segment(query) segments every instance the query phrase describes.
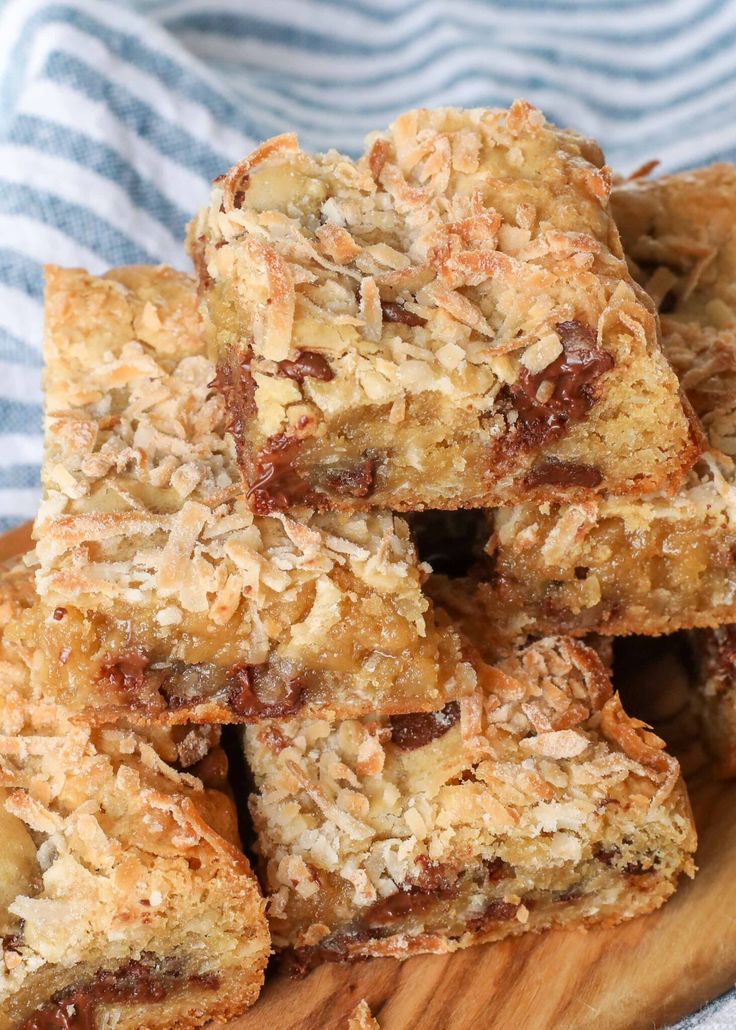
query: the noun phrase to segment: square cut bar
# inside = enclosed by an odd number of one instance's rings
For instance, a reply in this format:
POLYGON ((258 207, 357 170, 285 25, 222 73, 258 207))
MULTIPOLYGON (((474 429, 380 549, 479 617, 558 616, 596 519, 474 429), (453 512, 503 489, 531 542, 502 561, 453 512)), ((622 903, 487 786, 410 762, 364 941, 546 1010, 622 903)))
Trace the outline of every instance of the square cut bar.
POLYGON ((341 721, 301 720, 245 728, 245 751, 257 788, 251 799, 261 880, 269 900, 268 913, 275 948, 288 950, 302 972, 318 962, 370 956, 406 957, 417 952, 444 952, 548 927, 614 923, 655 909, 671 895, 682 872, 692 873, 695 832, 678 763, 663 750, 663 742, 625 713, 596 654, 571 638, 545 638, 512 655, 495 668, 478 665, 479 692, 432 714, 341 721))
MULTIPOLYGON (((200 781, 165 764, 147 741, 126 729, 95 729, 70 720, 66 709, 30 695, 27 668, 21 648, 4 638, 0 647, 0 1030, 42 1030, 113 1025, 120 1030, 185 1030, 239 1014, 258 997, 271 947, 261 890, 238 844, 235 811, 229 798, 219 790, 205 790, 200 781)), ((0 608, 4 616, 13 609, 15 584, 0 581, 0 608)))
POLYGON ((387 512, 254 516, 246 504, 221 396, 209 386, 215 369, 206 356, 192 280, 169 269, 139 267, 114 271, 99 279, 79 270, 49 269, 47 289, 45 455, 43 469, 44 498, 35 524, 38 604, 25 617, 25 638, 36 643, 36 676, 59 700, 99 721, 135 717, 145 723, 236 722, 327 708, 338 715, 435 709, 474 687, 473 668, 462 659, 457 632, 442 623, 421 591, 423 572, 405 523, 387 512))
POLYGON ((473 594, 473 606, 483 609, 489 621, 515 635, 560 631, 580 634, 593 630, 608 634, 660 634, 691 627, 712 627, 736 619, 736 287, 736 169, 719 165, 651 181, 633 181, 614 189, 613 207, 632 268, 661 308, 664 350, 702 424, 708 447, 675 496, 651 495, 643 499, 609 498, 577 504, 520 505, 495 511, 489 546, 490 568, 479 573, 489 577, 473 594))
MULTIPOLYGON (((33 571, 22 563, 12 561, 0 564, 0 632, 3 636, 0 663, 4 676, 11 679, 27 699, 43 702, 48 699, 48 688, 34 668, 42 667, 38 655, 37 641, 28 631, 29 620, 35 621, 32 612, 37 603, 33 571)), ((123 713, 114 723, 121 729, 132 729, 152 746, 160 758, 167 763, 207 778, 208 774, 215 773, 213 787, 225 781, 227 774, 227 759, 220 745, 221 726, 204 723, 164 725, 149 723, 142 725, 135 719, 125 719, 123 713)))
POLYGON ((409 510, 470 507, 549 497, 587 498, 599 491, 632 494, 678 485, 697 452, 675 379, 660 351, 656 316, 629 276, 609 207, 610 178, 596 143, 552 126, 530 105, 517 101, 510 110, 416 110, 401 116, 386 133, 372 134, 358 162, 332 151, 321 156, 303 152, 292 134, 270 139, 214 183, 210 205, 190 225, 190 248, 206 301, 211 336, 254 511, 267 512, 302 503, 329 508, 409 510))

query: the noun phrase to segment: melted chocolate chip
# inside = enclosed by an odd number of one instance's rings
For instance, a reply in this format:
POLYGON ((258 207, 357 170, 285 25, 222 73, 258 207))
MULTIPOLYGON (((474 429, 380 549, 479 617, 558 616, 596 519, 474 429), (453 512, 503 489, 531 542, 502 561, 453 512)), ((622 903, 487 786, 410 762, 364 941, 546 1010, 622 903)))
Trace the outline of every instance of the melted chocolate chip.
POLYGON ((307 351, 302 351, 296 360, 283 360, 277 363, 279 375, 300 382, 309 377, 325 382, 331 381, 334 377, 334 373, 324 356, 315 352, 307 351))
POLYGON ((285 970, 292 979, 298 979, 304 977, 316 967, 325 962, 362 961, 364 956, 349 954, 350 945, 363 943, 380 938, 380 932, 363 929, 352 929, 337 932, 325 938, 317 945, 287 950, 283 954, 283 962, 285 970))
POLYGON ((163 1000, 176 983, 182 981, 208 989, 216 989, 219 985, 219 978, 211 974, 197 975, 184 979, 180 970, 170 964, 166 967, 152 956, 145 956, 142 961, 131 960, 119 969, 114 971, 102 970, 91 980, 76 989, 69 989, 53 996, 49 1004, 42 1007, 18 1026, 17 1030, 97 1030, 96 1009, 99 1004, 132 1003, 149 1003, 163 1000))
POLYGON ((505 922, 515 918, 520 906, 498 899, 493 899, 486 907, 482 915, 474 919, 469 920, 467 925, 469 930, 474 933, 478 933, 484 931, 496 922, 505 922))
POLYGON ((512 869, 505 861, 498 857, 490 860, 483 860, 483 866, 485 867, 487 878, 490 882, 496 882, 511 875, 512 869))
POLYGON ((262 702, 254 691, 259 675, 259 667, 244 665, 236 665, 230 671, 228 680, 227 699, 228 705, 235 714, 244 718, 282 718, 291 715, 297 711, 301 705, 303 685, 297 676, 284 680, 284 693, 280 700, 272 702, 262 702))
POLYGON ((412 889, 399 891, 374 903, 362 916, 362 922, 370 928, 380 927, 404 921, 408 917, 421 914, 431 908, 439 895, 432 892, 424 892, 412 889))
POLYGON ((206 240, 205 235, 200 235, 193 241, 190 254, 197 280, 198 288, 200 291, 209 289, 214 283, 208 272, 205 258, 206 240))
POLYGON ((369 496, 373 490, 376 469, 378 465, 378 459, 366 457, 359 465, 349 468, 335 470, 330 472, 327 477, 327 487, 338 494, 360 498, 369 496))
POLYGON ((454 701, 448 703, 442 710, 435 712, 419 713, 391 716, 389 720, 393 743, 398 747, 404 750, 413 750, 423 746, 448 732, 450 728, 458 722, 460 715, 459 703, 454 701))
POLYGON ((67 609, 63 607, 58 607, 54 609, 53 616, 54 621, 62 621, 66 614, 67 609))
POLYGON ((249 185, 250 177, 247 173, 242 175, 238 184, 238 188, 235 192, 233 198, 233 207, 237 209, 241 209, 245 198, 245 194, 249 185))
POLYGON ((615 858, 619 852, 615 849, 597 848, 594 853, 594 857, 599 861, 607 866, 611 866, 615 858))
POLYGON ((300 440, 296 437, 280 434, 268 440, 268 447, 260 451, 256 458, 253 482, 247 494, 254 512, 263 515, 280 510, 285 510, 296 504, 315 504, 316 496, 309 485, 303 478, 293 464, 299 449, 300 440))
POLYGON ((623 872, 628 875, 639 876, 652 871, 652 867, 647 868, 640 862, 631 862, 624 867, 623 872))
POLYGON ((250 349, 232 350, 218 363, 215 376, 209 385, 220 392, 224 398, 229 420, 227 427, 234 439, 239 457, 242 459, 245 447, 245 426, 255 411, 255 393, 256 385, 252 375, 250 363, 252 356, 250 349))
POLYGON ((529 449, 540 446, 561 436, 568 424, 580 421, 586 416, 596 399, 594 385, 598 378, 613 367, 614 361, 608 352, 596 346, 596 336, 591 328, 576 320, 558 323, 555 327, 563 348, 562 353, 542 371, 534 374, 522 368, 517 382, 507 391, 511 406, 517 411, 518 443, 529 449), (538 399, 538 392, 543 383, 551 384, 551 393, 543 400, 538 399))
POLYGON ((151 659, 143 650, 134 648, 121 653, 115 658, 109 660, 101 666, 99 677, 100 681, 105 681, 124 693, 139 693, 144 686, 146 670, 150 664, 151 659))
POLYGON ((360 921, 363 926, 374 929, 393 925, 413 916, 421 915, 432 908, 437 900, 455 898, 458 892, 456 870, 448 870, 442 863, 434 863, 422 856, 419 861, 420 871, 415 882, 402 885, 401 889, 390 895, 375 902, 361 914, 360 921))
POLYGON ((395 302, 385 301, 381 301, 381 308, 384 321, 388 322, 404 324, 411 327, 420 327, 426 325, 426 319, 407 309, 401 304, 395 302))
POLYGON ((591 488, 598 486, 602 480, 602 473, 598 467, 586 464, 562 461, 552 458, 534 466, 526 476, 524 480, 524 485, 529 488, 544 485, 569 486, 577 486, 591 488))

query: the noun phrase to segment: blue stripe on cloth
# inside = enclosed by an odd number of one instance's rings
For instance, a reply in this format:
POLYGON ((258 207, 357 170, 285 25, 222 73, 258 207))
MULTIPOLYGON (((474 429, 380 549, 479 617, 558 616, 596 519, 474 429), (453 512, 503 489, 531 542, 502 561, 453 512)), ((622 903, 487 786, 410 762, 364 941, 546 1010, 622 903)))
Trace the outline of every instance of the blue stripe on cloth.
POLYGON ((4 168, 0 174, 0 213, 10 214, 31 213, 40 222, 62 231, 72 239, 97 252, 109 265, 156 262, 156 256, 138 246, 110 223, 93 212, 77 203, 65 200, 52 192, 53 183, 49 183, 50 191, 44 191, 16 182, 8 181, 10 170, 4 168))
MULTIPOLYGON (((26 341, 0 326, 0 360, 11 361, 19 367, 41 367, 42 361, 41 357, 37 350, 27 345, 26 341)), ((41 272, 39 267, 39 279, 41 276, 41 272)), ((3 426, 0 422, 0 432, 3 426)), ((0 283, 3 278, 0 274, 0 283)))
POLYGON ((0 281, 9 286, 21 290, 37 300, 41 300, 43 296, 43 286, 41 268, 37 262, 16 251, 6 247, 0 247, 0 281))
POLYGON ((38 488, 40 484, 40 471, 38 465, 19 464, 11 466, 4 466, 0 465, 0 492, 9 488, 38 488))
POLYGON ((191 213, 178 208, 151 182, 143 178, 132 163, 123 159, 116 150, 66 127, 62 128, 53 122, 41 118, 19 115, 8 133, 8 142, 34 148, 40 152, 58 156, 94 171, 125 191, 134 205, 157 219, 171 232, 181 238, 191 213))
POLYGON ((42 421, 42 412, 41 405, 33 403, 26 403, 20 398, 11 400, 0 397, 0 425, 2 433, 16 433, 36 435, 41 431, 42 421))

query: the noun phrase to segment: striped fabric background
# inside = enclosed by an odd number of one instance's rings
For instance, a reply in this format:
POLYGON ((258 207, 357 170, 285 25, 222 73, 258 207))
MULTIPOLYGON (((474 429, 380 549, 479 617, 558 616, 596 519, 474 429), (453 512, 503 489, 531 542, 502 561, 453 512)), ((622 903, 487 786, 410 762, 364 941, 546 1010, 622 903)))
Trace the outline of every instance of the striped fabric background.
MULTIPOLYGON (((41 412, 42 263, 50 261, 99 271, 119 263, 157 261, 187 267, 181 243, 186 220, 205 198, 209 181, 262 138, 295 126, 307 146, 357 150, 366 131, 385 124, 400 110, 419 104, 505 104, 521 94, 541 106, 549 117, 599 138, 613 167, 626 172, 653 156, 669 170, 736 156, 736 3, 729 0, 169 0, 0 0, 0 529, 33 516, 37 502, 41 412)), ((724 999, 686 1024, 718 1030, 736 1027, 736 1002, 724 999)))

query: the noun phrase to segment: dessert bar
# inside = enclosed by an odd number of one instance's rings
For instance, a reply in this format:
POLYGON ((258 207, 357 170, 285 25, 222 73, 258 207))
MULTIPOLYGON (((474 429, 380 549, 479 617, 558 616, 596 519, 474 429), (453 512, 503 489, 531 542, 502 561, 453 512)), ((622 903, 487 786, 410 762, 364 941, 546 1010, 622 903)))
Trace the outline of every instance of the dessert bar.
POLYGON ((474 688, 474 673, 462 659, 458 634, 435 613, 421 589, 424 576, 405 522, 388 512, 254 515, 246 504, 221 396, 209 385, 215 369, 206 356, 192 280, 169 269, 140 267, 113 271, 100 279, 79 270, 49 269, 47 286, 45 454, 42 473, 44 495, 35 525, 38 603, 28 612, 21 630, 36 648, 33 673, 59 701, 97 721, 134 718, 146 723, 235 722, 325 709, 347 716, 381 708, 389 713, 434 709, 474 688))
MULTIPOLYGON (((33 571, 14 559, 0 564, 0 669, 7 683, 12 681, 28 700, 42 701, 48 697, 48 688, 38 674, 33 675, 34 665, 37 671, 47 664, 40 662, 35 642, 28 632, 28 620, 37 604, 33 571)), ((207 723, 163 725, 153 723, 141 725, 135 721, 121 717, 115 721, 118 727, 129 729, 135 724, 137 734, 152 746, 160 758, 182 770, 194 770, 199 776, 203 768, 219 772, 219 779, 225 781, 227 773, 227 760, 220 746, 221 727, 207 723)))
POLYGON ((318 156, 303 151, 292 134, 270 139, 214 183, 210 204, 191 224, 189 244, 206 304, 211 342, 254 512, 267 513, 305 503, 318 508, 452 509, 562 496, 582 500, 603 491, 626 495, 677 487, 698 451, 672 374, 660 350, 656 315, 628 273, 609 207, 610 176, 596 143, 547 124, 539 111, 519 101, 508 110, 417 110, 402 115, 387 132, 369 135, 364 155, 356 162, 333 151, 318 156))
MULTIPOLYGON (((271 945, 260 890, 238 843, 235 811, 227 795, 164 763, 149 742, 125 728, 91 728, 71 719, 62 707, 30 695, 25 655, 6 635, 0 643, 0 967, 0 1030, 38 1030, 108 1026, 126 1030, 185 1030, 237 1015, 258 997, 271 945)), ((11 626, 18 579, 0 581, 0 606, 6 631, 11 626)))
POLYGON ((488 568, 474 570, 489 581, 478 587, 474 603, 484 609, 489 622, 502 622, 512 635, 561 631, 579 634, 592 630, 614 635, 669 633, 681 628, 717 626, 736 617, 736 211, 736 169, 724 165, 649 181, 634 180, 615 189, 612 203, 632 267, 661 309, 664 348, 703 427, 709 445, 675 497, 656 494, 640 500, 613 497, 577 504, 520 505, 495 511, 489 529, 488 568))
POLYGON ((692 874, 695 833, 680 769, 656 736, 626 714, 597 655, 581 642, 557 637, 537 641, 492 668, 477 660, 479 691, 437 712, 339 721, 299 719, 244 728, 245 753, 257 786, 251 800, 261 881, 269 898, 268 913, 275 948, 286 950, 299 971, 320 962, 368 956, 407 956, 417 952, 444 952, 548 927, 614 923, 657 908, 671 895, 682 872, 692 874))

